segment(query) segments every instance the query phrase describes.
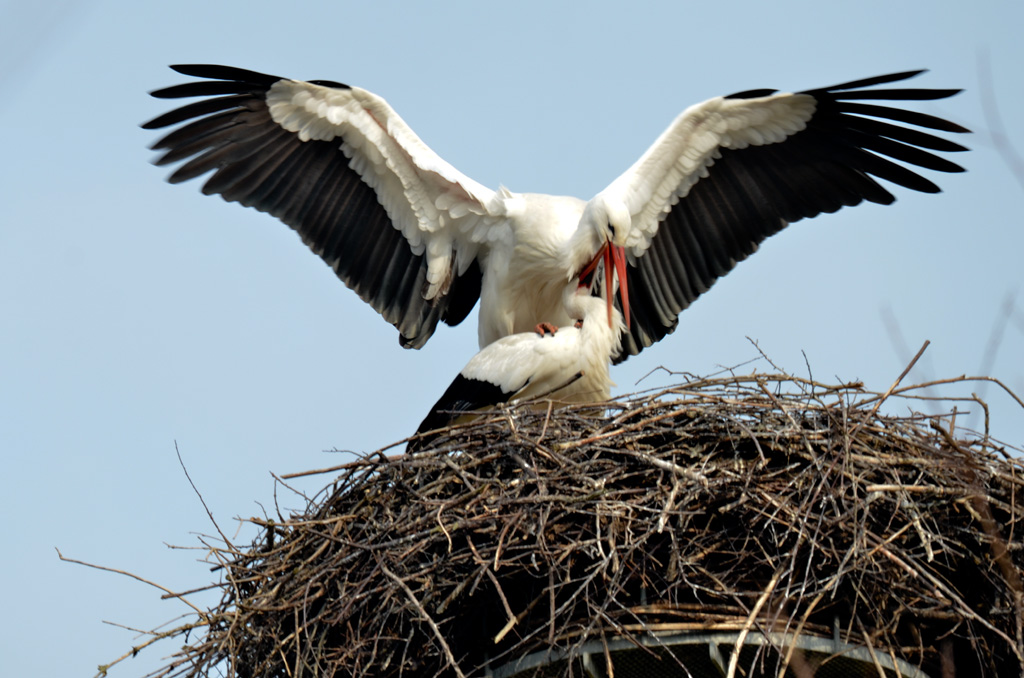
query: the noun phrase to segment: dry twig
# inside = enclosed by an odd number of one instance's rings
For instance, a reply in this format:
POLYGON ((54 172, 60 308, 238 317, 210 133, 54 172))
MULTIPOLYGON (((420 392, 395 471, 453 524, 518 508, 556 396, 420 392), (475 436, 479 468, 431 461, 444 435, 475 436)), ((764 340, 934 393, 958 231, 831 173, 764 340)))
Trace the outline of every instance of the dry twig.
MULTIPOLYGON (((222 601, 200 614, 204 627, 181 626, 184 645, 157 676, 409 676, 473 676, 529 653, 555 648, 571 655, 589 641, 599 641, 606 667, 614 669, 613 637, 642 642, 664 632, 798 633, 869 646, 875 658, 897 657, 937 677, 953 661, 958 675, 1007 676, 1024 671, 1020 570, 1024 563, 1022 462, 990 437, 954 438, 951 416, 886 415, 881 405, 916 398, 916 391, 897 382, 883 394, 866 393, 860 385, 827 385, 781 375, 728 375, 609 405, 615 416, 606 420, 590 406, 536 411, 524 408, 439 432, 430 449, 387 457, 380 453, 336 467, 333 483, 285 521, 252 520, 265 532, 247 550, 228 544, 209 558, 223 567, 222 601)), ((788 669, 807 676, 827 657, 780 648, 730 656, 730 673, 768 675, 788 669)), ((661 647, 644 649, 651 661, 682 661, 661 647)))

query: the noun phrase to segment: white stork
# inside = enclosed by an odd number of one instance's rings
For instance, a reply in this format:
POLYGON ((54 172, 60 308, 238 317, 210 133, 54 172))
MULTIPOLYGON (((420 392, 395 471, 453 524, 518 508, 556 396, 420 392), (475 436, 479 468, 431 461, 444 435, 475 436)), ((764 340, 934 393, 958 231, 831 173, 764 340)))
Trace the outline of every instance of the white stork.
POLYGON ((540 323, 573 324, 562 293, 587 265, 603 261, 607 285, 628 286, 628 302, 621 305, 628 326, 614 362, 635 354, 675 329, 679 313, 769 237, 793 221, 867 201, 889 205, 895 198, 876 178, 921 192, 939 192, 935 183, 895 161, 943 172, 960 172, 963 168, 929 151, 963 151, 963 146, 917 128, 957 133, 969 130, 932 115, 863 101, 936 100, 960 90, 874 87, 911 78, 922 71, 896 73, 798 93, 755 90, 714 98, 684 110, 633 166, 590 200, 489 189, 462 174, 429 149, 382 98, 363 89, 329 81, 297 81, 224 66, 188 65, 172 69, 204 80, 153 91, 158 98, 204 97, 143 124, 148 130, 182 124, 154 144, 160 166, 185 161, 168 179, 175 184, 213 171, 202 190, 272 214, 291 227, 358 294, 399 330, 402 346, 421 347, 434 332, 439 319, 452 326, 461 322, 480 299, 479 340, 482 347, 501 337, 530 330, 540 323))
MULTIPOLYGON (((621 312, 614 310, 611 324, 606 319, 606 299, 592 295, 588 283, 565 287, 564 307, 570 316, 579 319, 572 325, 560 328, 539 328, 535 331, 508 335, 489 344, 474 355, 432 408, 417 430, 418 434, 470 419, 474 411, 503 403, 534 398, 544 398, 562 403, 603 401, 609 399, 612 383, 609 373, 610 358, 619 351, 625 326, 621 312)), ((428 437, 416 444, 421 447, 428 437)))

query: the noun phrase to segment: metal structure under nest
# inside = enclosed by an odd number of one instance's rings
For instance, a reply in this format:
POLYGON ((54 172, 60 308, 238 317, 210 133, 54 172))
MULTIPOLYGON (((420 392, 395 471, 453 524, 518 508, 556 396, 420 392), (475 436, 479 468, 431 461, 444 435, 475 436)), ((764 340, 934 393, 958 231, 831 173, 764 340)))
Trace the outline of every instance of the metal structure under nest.
POLYGON ((734 664, 742 668, 745 678, 770 678, 780 674, 796 677, 836 678, 930 678, 926 673, 906 661, 862 645, 851 645, 837 638, 824 638, 805 634, 720 632, 710 633, 663 631, 640 637, 618 638, 587 642, 569 652, 564 650, 536 652, 497 667, 488 667, 487 678, 558 678, 569 675, 602 678, 719 678, 728 674, 731 655, 740 647, 734 664), (800 669, 779 669, 793 663, 795 657, 800 669))

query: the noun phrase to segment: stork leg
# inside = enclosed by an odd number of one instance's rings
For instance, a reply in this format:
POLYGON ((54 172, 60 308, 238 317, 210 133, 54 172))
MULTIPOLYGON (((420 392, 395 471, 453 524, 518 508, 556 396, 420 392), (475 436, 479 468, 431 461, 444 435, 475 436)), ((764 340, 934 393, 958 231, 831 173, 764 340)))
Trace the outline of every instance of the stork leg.
POLYGON ((556 334, 558 327, 550 323, 546 322, 543 322, 536 325, 535 332, 542 337, 546 336, 549 333, 552 337, 556 334))

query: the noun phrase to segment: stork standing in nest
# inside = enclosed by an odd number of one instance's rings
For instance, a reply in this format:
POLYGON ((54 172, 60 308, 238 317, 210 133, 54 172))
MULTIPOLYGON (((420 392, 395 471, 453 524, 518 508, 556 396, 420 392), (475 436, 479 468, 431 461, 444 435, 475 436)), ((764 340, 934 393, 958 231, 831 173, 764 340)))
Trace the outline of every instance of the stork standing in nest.
POLYGON ((584 279, 577 285, 567 287, 564 294, 564 307, 571 316, 577 319, 573 325, 560 328, 544 324, 533 331, 505 336, 486 346, 471 359, 431 409, 417 430, 417 434, 473 419, 474 411, 509 402, 540 398, 561 403, 586 402, 601 402, 609 399, 612 382, 609 373, 610 357, 619 351, 625 325, 622 314, 615 308, 608 317, 606 299, 591 295, 589 280, 584 279))

